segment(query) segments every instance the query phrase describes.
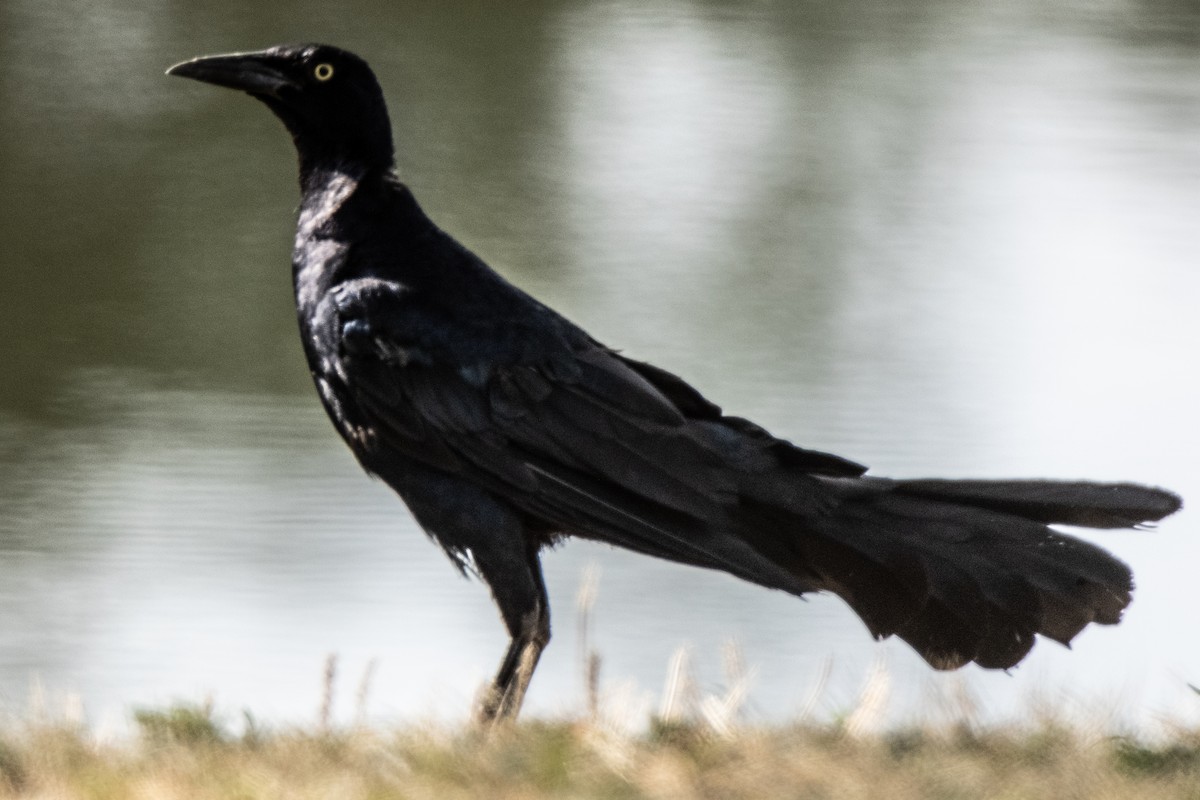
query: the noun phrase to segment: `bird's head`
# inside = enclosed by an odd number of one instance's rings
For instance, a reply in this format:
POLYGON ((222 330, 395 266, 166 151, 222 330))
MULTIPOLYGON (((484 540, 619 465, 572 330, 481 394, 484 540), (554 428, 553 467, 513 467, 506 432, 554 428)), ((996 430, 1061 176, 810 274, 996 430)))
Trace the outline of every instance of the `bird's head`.
POLYGON ((383 95, 375 76, 364 60, 349 52, 326 44, 280 45, 261 51, 200 57, 169 67, 167 73, 244 91, 266 104, 284 123, 294 139, 299 154, 302 170, 323 167, 345 167, 365 169, 389 169, 394 157, 391 130, 383 95))

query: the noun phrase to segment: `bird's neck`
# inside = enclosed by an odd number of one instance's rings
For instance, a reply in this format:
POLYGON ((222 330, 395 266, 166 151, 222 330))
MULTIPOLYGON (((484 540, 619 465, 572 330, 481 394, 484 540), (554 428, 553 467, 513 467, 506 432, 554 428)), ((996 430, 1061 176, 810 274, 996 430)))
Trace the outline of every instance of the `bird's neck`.
POLYGON ((362 138, 340 137, 333 141, 309 134, 292 133, 298 155, 301 189, 305 192, 320 188, 331 175, 350 176, 357 180, 390 174, 394 167, 394 151, 389 130, 383 129, 372 134, 362 133, 362 138))
POLYGON ((300 151, 299 166, 300 188, 303 196, 324 192, 332 182, 342 182, 349 178, 356 184, 371 179, 382 179, 393 174, 393 163, 391 159, 367 160, 353 157, 337 156, 320 157, 300 151))
MULTIPOLYGON (((305 192, 313 181, 333 172, 363 176, 373 173, 385 174, 394 167, 394 145, 389 120, 385 112, 369 115, 364 119, 336 119, 319 125, 307 120, 296 110, 270 97, 262 99, 283 123, 291 136, 298 156, 301 187, 305 192)), ((378 102, 382 109, 382 97, 378 102)))

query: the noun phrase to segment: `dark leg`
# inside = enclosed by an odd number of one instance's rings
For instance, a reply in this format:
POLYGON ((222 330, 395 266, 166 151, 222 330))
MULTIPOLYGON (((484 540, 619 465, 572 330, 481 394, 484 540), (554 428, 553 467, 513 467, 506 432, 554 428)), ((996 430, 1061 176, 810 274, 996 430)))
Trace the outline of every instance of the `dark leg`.
POLYGON ((399 492, 422 527, 438 541, 461 569, 476 572, 489 586, 512 641, 476 714, 481 722, 516 717, 541 653, 550 640, 549 605, 538 556, 538 543, 527 540, 527 531, 518 513, 483 490, 456 477, 411 465, 386 480, 399 492))
POLYGON ((527 689, 541 654, 550 639, 549 605, 537 552, 526 552, 523 570, 517 571, 513 565, 484 564, 476 555, 476 564, 482 577, 489 583, 511 638, 510 644, 491 686, 483 698, 478 711, 478 720, 485 724, 501 719, 515 719, 521 707, 527 689))

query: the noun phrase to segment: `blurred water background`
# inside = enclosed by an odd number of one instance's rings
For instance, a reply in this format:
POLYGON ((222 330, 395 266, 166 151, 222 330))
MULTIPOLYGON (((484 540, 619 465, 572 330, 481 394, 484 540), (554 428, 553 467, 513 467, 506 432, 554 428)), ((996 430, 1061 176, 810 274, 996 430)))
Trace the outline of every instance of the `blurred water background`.
MULTIPOLYGON (((294 2, 282 5, 4 0, 0 19, 0 709, 20 715, 34 685, 78 697, 92 722, 119 725, 130 707, 206 697, 270 720, 305 721, 316 713, 325 654, 339 653, 338 718, 350 715, 357 676, 377 663, 368 706, 372 719, 461 718, 505 647, 505 634, 483 586, 462 581, 385 487, 364 477, 322 414, 295 333, 288 261, 296 196, 294 153, 279 123, 250 98, 163 76, 164 67, 191 56, 300 40, 328 41, 362 53, 377 70, 393 111, 400 171, 434 218, 507 276, 625 352, 681 373, 723 406, 799 443, 856 458, 884 475, 1093 477, 1164 484, 1200 503, 1196 346, 1200 333, 1200 9, 1183 0, 824 2, 294 2)), ((920 720, 948 693, 968 692, 984 718, 1019 718, 1035 702, 1141 725, 1200 709, 1187 684, 1200 682, 1200 535, 1188 510, 1153 531, 1086 534, 1132 564, 1140 587, 1121 627, 1086 631, 1071 652, 1046 641, 1014 673, 933 674, 903 643, 876 644, 838 599, 800 601, 719 576, 574 541, 544 557, 557 635, 530 690, 529 709, 547 715, 582 708, 575 595, 587 564, 601 571, 591 630, 609 703, 656 702, 673 651, 687 644, 701 689, 721 690, 721 644, 736 639, 754 676, 744 715, 760 722, 845 713, 877 663, 890 675, 889 719, 920 720)))

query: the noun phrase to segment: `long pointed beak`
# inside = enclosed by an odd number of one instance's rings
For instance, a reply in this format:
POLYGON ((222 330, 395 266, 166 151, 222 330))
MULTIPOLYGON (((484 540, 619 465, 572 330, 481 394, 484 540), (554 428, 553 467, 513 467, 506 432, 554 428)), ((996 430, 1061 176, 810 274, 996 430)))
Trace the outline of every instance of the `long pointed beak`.
POLYGON ((166 74, 190 78, 220 86, 242 90, 252 94, 278 97, 282 89, 297 86, 281 68, 278 57, 264 52, 249 52, 200 57, 174 65, 167 70, 166 74))

